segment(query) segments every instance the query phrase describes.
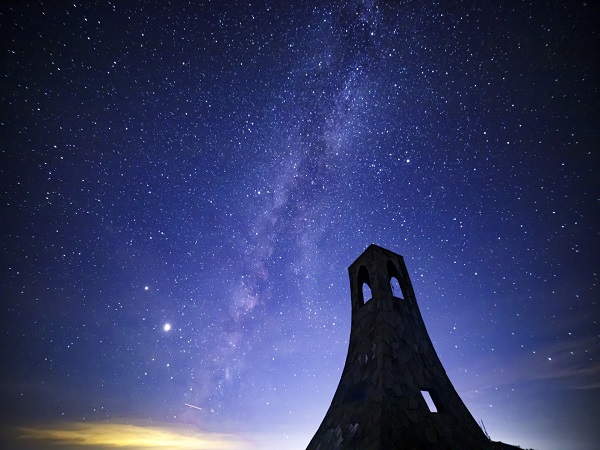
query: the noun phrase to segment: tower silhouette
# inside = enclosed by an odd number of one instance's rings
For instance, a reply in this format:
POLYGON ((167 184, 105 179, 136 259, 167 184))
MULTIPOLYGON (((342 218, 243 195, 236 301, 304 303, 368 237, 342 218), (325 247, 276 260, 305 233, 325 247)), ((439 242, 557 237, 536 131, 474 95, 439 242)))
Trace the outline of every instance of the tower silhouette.
POLYGON ((336 450, 473 449, 486 449, 497 448, 485 435, 464 404, 451 383, 433 347, 418 307, 411 282, 402 256, 373 244, 368 247, 349 268, 352 309, 351 333, 347 358, 340 382, 326 415, 306 450, 336 450), (372 299, 363 293, 364 285, 370 288, 372 299))

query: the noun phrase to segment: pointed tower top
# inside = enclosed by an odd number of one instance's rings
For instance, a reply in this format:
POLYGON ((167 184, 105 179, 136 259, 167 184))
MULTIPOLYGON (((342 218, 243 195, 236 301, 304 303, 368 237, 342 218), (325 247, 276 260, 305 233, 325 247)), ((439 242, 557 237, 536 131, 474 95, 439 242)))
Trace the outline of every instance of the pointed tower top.
POLYGON ((366 248, 356 260, 352 263, 350 267, 354 265, 369 254, 380 253, 384 255, 388 255, 390 257, 398 257, 402 258, 402 256, 380 246, 376 244, 372 243, 366 248))
MULTIPOLYGON (((404 300, 411 305, 416 305, 416 300, 410 279, 402 256, 375 244, 371 244, 348 268, 350 279, 353 321, 362 306, 371 299, 366 297, 363 288, 365 284, 375 300, 396 298, 404 300)), ((380 302, 376 301, 377 305, 381 306, 380 302)))

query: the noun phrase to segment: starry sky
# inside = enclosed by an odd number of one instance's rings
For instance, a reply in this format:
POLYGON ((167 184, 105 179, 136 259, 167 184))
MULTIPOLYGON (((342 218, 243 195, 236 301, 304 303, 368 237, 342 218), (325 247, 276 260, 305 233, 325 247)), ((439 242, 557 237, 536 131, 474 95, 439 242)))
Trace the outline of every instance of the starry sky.
POLYGON ((0 96, 1 277, 0 282, 0 442, 4 448, 128 448, 261 449, 304 449, 325 415, 339 381, 347 353, 351 310, 347 267, 373 242, 404 256, 426 326, 450 379, 473 415, 493 439, 539 449, 591 449, 597 444, 600 409, 599 167, 599 9, 595 2, 392 1, 214 2, 177 1, 133 2, 115 0, 76 2, 14 1, 0 6, 1 61, 0 96))

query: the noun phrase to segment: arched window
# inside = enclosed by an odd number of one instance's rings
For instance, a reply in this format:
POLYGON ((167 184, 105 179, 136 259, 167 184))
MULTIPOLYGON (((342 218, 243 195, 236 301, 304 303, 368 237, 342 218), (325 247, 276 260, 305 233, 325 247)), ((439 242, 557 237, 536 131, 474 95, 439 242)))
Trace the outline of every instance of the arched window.
POLYGON ((368 284, 365 281, 362 286, 362 291, 364 303, 368 302, 372 297, 372 293, 370 288, 368 284))
POLYGON ((400 285, 398 280, 396 277, 392 276, 390 282, 392 293, 394 297, 402 298, 402 293, 400 285))
POLYGON ((370 286, 370 281, 369 274, 365 266, 361 266, 358 272, 358 276, 357 281, 359 287, 359 291, 360 301, 359 303, 364 304, 372 298, 372 294, 370 286))
POLYGON ((404 297, 401 286, 399 282, 400 277, 397 269, 390 259, 387 263, 388 278, 390 283, 391 292, 393 296, 398 298, 403 299, 404 297))

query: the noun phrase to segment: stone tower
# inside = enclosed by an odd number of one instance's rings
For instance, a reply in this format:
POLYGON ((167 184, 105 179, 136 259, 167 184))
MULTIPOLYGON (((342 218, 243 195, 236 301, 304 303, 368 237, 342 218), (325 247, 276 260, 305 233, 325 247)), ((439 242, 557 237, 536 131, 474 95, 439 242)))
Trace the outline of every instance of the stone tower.
POLYGON ((485 435, 464 404, 451 383, 434 349, 421 316, 403 257, 376 245, 370 245, 349 268, 352 309, 351 333, 347 358, 340 382, 327 414, 306 450, 321 450, 354 449, 358 450, 443 449, 491 449, 494 445, 485 435), (364 299, 363 288, 366 283, 373 297, 364 299))

